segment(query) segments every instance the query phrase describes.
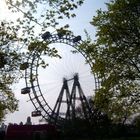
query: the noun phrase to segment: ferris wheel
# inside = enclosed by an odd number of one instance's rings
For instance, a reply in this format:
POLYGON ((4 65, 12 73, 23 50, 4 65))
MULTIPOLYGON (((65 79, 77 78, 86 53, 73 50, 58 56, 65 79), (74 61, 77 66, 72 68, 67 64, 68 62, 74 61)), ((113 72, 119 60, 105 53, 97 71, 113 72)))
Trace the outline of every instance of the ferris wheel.
POLYGON ((49 57, 41 50, 39 50, 39 46, 31 52, 29 56, 27 61, 21 65, 25 71, 25 77, 26 87, 21 90, 21 94, 28 94, 31 101, 35 108, 35 111, 31 112, 33 117, 40 116, 51 123, 59 124, 67 120, 72 120, 77 117, 75 112, 79 105, 83 110, 83 116, 87 119, 91 119, 89 103, 88 104, 87 96, 90 96, 99 87, 99 83, 98 78, 96 74, 91 73, 91 68, 93 64, 90 59, 83 50, 78 47, 84 43, 81 39, 81 36, 75 36, 71 34, 61 34, 63 33, 52 34, 49 32, 45 32, 42 36, 43 41, 45 41, 47 46, 48 46, 54 50, 58 50, 58 54, 60 52, 61 59, 53 57, 49 57), (86 75, 88 71, 84 69, 86 68, 81 69, 78 65, 82 65, 81 62, 81 58, 84 64, 84 65, 88 65, 89 76, 91 77, 92 81, 88 79, 83 81, 87 81, 93 85, 89 87, 87 83, 81 84, 82 78, 82 74, 86 75), (49 71, 49 67, 55 69, 55 72, 49 71), (42 62, 45 67, 39 67, 42 62), (69 58, 65 57, 68 57, 67 52, 71 53, 69 58), (55 83, 55 86, 51 86, 53 82, 55 83), (70 69, 74 70, 69 74, 70 69), (67 58, 69 62, 64 62, 67 58), (79 56, 80 57, 76 57, 78 52, 79 56), (73 63, 69 63, 72 61, 71 58, 73 59, 73 63), (85 94, 85 92, 90 93, 91 94, 85 94), (82 69, 85 72, 81 73, 82 69), (50 65, 46 67, 47 63, 50 65), (78 72, 76 67, 80 70, 78 72), (82 88, 85 87, 86 91, 82 88), (59 81, 57 80, 60 76, 59 81), (78 61, 78 64, 75 62, 78 61), (89 92, 90 87, 91 89, 89 92))

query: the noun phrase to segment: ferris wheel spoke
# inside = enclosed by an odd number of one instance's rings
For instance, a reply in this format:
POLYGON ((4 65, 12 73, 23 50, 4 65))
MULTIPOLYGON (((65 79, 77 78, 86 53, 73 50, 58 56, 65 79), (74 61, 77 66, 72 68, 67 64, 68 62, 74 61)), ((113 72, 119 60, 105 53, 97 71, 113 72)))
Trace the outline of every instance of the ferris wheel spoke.
POLYGON ((80 36, 75 36, 71 34, 60 34, 62 33, 55 34, 51 34, 47 32, 42 35, 43 39, 48 42, 48 47, 57 49, 59 54, 62 58, 62 59, 49 57, 45 55, 41 52, 37 52, 37 47, 29 56, 28 62, 29 67, 26 69, 25 74, 26 86, 33 90, 29 93, 29 97, 35 108, 40 113, 45 120, 48 120, 56 124, 61 124, 65 120, 72 118, 71 114, 72 114, 75 108, 79 106, 81 101, 86 118, 88 118, 88 104, 85 97, 93 94, 95 88, 99 87, 98 83, 99 81, 97 75, 94 75, 94 78, 88 78, 93 76, 91 73, 91 68, 89 64, 89 58, 87 58, 85 52, 81 50, 76 47, 83 43, 80 36), (42 60, 50 65, 43 69, 40 65, 42 60), (67 82, 67 85, 64 84, 64 78, 67 82), (71 52, 78 52, 76 54, 71 52), (81 89, 82 86, 85 89, 81 89), (78 91, 79 95, 76 95, 78 91), (80 78, 81 84, 79 81, 80 78), (86 92, 86 96, 84 94, 86 92))

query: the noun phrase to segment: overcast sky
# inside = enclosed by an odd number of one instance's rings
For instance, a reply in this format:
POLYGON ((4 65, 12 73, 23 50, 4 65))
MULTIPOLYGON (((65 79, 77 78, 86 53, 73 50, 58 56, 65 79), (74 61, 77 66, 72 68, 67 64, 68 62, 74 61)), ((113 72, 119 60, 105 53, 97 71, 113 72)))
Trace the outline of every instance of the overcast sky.
MULTIPOLYGON (((60 91, 62 84, 62 78, 65 76, 69 78, 71 78, 74 73, 78 72, 81 79, 80 83, 81 83, 83 90, 89 94, 85 93, 87 97, 88 96, 91 95, 92 87, 94 87, 94 79, 90 74, 90 70, 89 66, 85 66, 84 59, 80 56, 82 55, 78 54, 79 56, 68 55, 66 51, 67 50, 69 51, 71 48, 67 49, 67 48, 65 50, 66 45, 61 45, 63 49, 59 51, 61 51, 63 56, 64 56, 64 60, 63 62, 57 60, 53 60, 49 61, 52 62, 52 66, 50 66, 47 72, 42 73, 42 75, 40 73, 40 80, 41 78, 42 77, 50 77, 45 79, 46 81, 47 82, 41 81, 40 82, 40 83, 43 89, 43 85, 49 85, 50 89, 45 89, 46 91, 48 90, 47 94, 46 95, 46 99, 48 103, 53 105, 55 103, 53 99, 57 97, 60 91), (53 80, 54 83, 50 85, 49 82, 50 84, 53 80), (50 90, 52 91, 50 93, 49 90, 50 90)), ((94 41, 95 37, 95 33, 96 29, 92 26, 91 26, 89 22, 91 21, 93 16, 96 15, 96 10, 101 8, 105 10, 106 7, 104 3, 110 1, 108 0, 85 0, 85 2, 83 6, 79 7, 78 11, 76 11, 77 17, 68 21, 64 20, 61 24, 70 24, 70 28, 74 33, 76 35, 81 35, 83 40, 85 37, 84 29, 86 29, 94 41)), ((21 121, 24 123, 26 122, 26 118, 31 115, 31 113, 34 109, 33 105, 29 102, 27 101, 29 100, 28 95, 21 95, 21 88, 25 88, 25 83, 24 79, 17 84, 13 86, 13 89, 15 93, 16 97, 19 101, 19 111, 16 112, 12 114, 8 114, 5 122, 6 124, 11 123, 18 123, 18 125, 21 121)), ((5 10, 4 4, 3 6, 2 0, 0 0, 0 20, 4 18, 6 19, 9 16, 7 11, 3 11, 5 10)), ((32 122, 37 125, 39 118, 40 117, 36 118, 32 118, 32 122)), ((57 44, 56 47, 60 45, 61 44, 57 44)), ((16 16, 18 15, 13 15, 16 16)))

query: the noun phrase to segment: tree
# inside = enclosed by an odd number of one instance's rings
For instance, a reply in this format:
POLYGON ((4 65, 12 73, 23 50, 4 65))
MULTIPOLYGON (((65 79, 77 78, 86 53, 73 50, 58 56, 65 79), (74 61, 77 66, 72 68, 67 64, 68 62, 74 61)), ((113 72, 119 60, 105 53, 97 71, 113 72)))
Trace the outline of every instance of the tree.
POLYGON ((74 121, 73 119, 73 123, 75 124, 69 124, 67 125, 70 126, 72 125, 72 130, 71 128, 70 132, 74 131, 73 134, 73 135, 75 134, 79 134, 77 135, 81 137, 85 136, 88 137, 92 136, 92 138, 95 137, 103 137, 108 136, 109 128, 111 125, 111 121, 108 117, 107 114, 101 111, 100 108, 96 107, 96 106, 93 100, 92 96, 87 98, 88 104, 90 108, 89 112, 87 113, 90 113, 92 115, 90 119, 88 121, 85 117, 85 115, 83 109, 82 104, 79 104, 75 109, 75 115, 76 117, 74 121), (75 131, 76 130, 78 131, 75 131))
MULTIPOLYGON (((15 97, 12 91, 11 87, 14 83, 18 81, 18 79, 22 77, 22 72, 21 74, 20 68, 24 66, 27 67, 24 65, 23 58, 25 61, 29 54, 32 53, 35 49, 38 51, 42 51, 46 54, 50 56, 56 57, 60 57, 57 52, 54 48, 52 49, 48 48, 47 44, 40 40, 41 34, 51 27, 57 31, 61 31, 65 28, 67 29, 70 25, 65 25, 62 27, 58 26, 60 21, 65 17, 69 18, 77 16, 72 11, 78 8, 81 4, 82 6, 83 0, 70 1, 68 0, 24 0, 20 1, 16 0, 5 0, 10 11, 20 13, 20 16, 16 20, 12 21, 8 19, 5 21, 0 21, 0 123, 5 115, 10 112, 17 110, 18 102, 15 97), (27 54, 23 53, 22 49, 26 50, 27 54), (20 44, 24 44, 25 48, 20 44)), ((44 67, 48 66, 42 61, 40 64, 44 67)))
POLYGON ((59 24, 62 20, 66 18, 68 19, 76 17, 75 10, 76 9, 83 4, 84 0, 71 0, 73 1, 67 0, 24 0, 20 1, 14 0, 6 0, 7 5, 12 12, 17 12, 21 14, 19 18, 17 19, 17 23, 20 27, 20 30, 22 30, 22 36, 25 36, 29 40, 38 39, 40 35, 44 32, 49 29, 56 31, 60 29, 66 29, 70 26, 68 24, 64 25, 59 25, 59 24), (37 35, 36 33, 37 31, 37 35))
POLYGON ((16 110, 17 110, 18 105, 18 101, 16 100, 14 95, 11 89, 11 85, 17 81, 21 76, 21 74, 18 68, 19 63, 22 61, 21 57, 21 53, 18 52, 17 44, 16 46, 15 44, 17 43, 18 39, 16 35, 16 32, 12 30, 9 25, 10 24, 5 21, 4 21, 0 23, 0 122, 2 121, 4 117, 8 112, 12 112, 16 110))
POLYGON ((124 123, 127 118, 134 113, 139 112, 140 104, 140 97, 139 99, 140 93, 140 38, 139 40, 140 32, 140 4, 139 0, 112 0, 111 2, 106 4, 108 9, 104 11, 100 10, 97 11, 97 15, 93 17, 91 24, 95 26, 97 30, 96 35, 97 38, 95 43, 88 43, 88 47, 84 48, 90 59, 94 62, 93 66, 92 71, 97 74, 101 84, 100 88, 95 95, 95 103, 105 112, 116 122, 122 122, 124 123))

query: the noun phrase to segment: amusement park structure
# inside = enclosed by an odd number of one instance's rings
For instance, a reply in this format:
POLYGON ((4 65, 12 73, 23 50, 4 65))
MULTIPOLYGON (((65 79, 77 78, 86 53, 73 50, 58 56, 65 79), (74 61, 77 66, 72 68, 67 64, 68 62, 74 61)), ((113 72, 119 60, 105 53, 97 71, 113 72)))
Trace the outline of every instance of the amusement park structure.
POLYGON ((78 74, 76 73, 72 79, 68 79, 64 78, 63 83, 63 85, 61 89, 60 93, 58 97, 55 105, 51 115, 51 119, 52 117, 55 124, 60 121, 59 119, 61 115, 65 120, 66 121, 70 121, 75 122, 75 120, 79 117, 76 112, 77 112, 76 102, 79 101, 79 105, 81 106, 82 114, 83 112, 83 117, 82 119, 89 121, 93 120, 92 119, 92 111, 88 102, 81 87, 79 80, 78 74), (66 111, 64 112, 60 112, 60 108, 62 104, 66 104, 66 111), (70 81, 73 80, 73 84, 71 92, 70 92, 68 84, 69 80, 70 81))
MULTIPOLYGON (((78 117, 76 113, 77 111, 77 103, 78 101, 78 106, 80 106, 82 111, 83 117, 81 118, 90 122, 92 119, 92 111, 90 107, 89 103, 82 89, 81 85, 79 81, 79 77, 78 73, 76 73, 69 79, 68 79, 64 77, 62 87, 60 91, 55 104, 53 108, 49 105, 45 98, 39 83, 39 76, 38 78, 39 73, 38 69, 39 63, 40 58, 41 60, 42 51, 38 51, 37 48, 30 53, 27 61, 23 64, 21 65, 24 65, 25 75, 26 87, 22 89, 21 90, 21 94, 28 94, 31 101, 35 108, 35 111, 32 112, 32 116, 41 116, 48 122, 56 125, 60 125, 68 121, 74 122, 77 118, 78 117), (71 90, 68 84, 71 80, 73 83, 71 90), (61 107, 64 105, 65 106, 62 110, 61 107)), ((47 42, 47 44, 58 43, 60 43, 68 45, 72 47, 82 54, 85 59, 85 60, 90 66, 91 67, 93 66, 93 62, 90 61, 90 59, 83 50, 78 47, 79 46, 84 43, 81 39, 81 36, 75 36, 71 34, 61 34, 63 33, 52 34, 49 32, 45 32, 42 36, 43 41, 47 42)), ((93 74, 95 83, 95 89, 99 89, 99 81, 97 75, 93 74)))

